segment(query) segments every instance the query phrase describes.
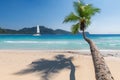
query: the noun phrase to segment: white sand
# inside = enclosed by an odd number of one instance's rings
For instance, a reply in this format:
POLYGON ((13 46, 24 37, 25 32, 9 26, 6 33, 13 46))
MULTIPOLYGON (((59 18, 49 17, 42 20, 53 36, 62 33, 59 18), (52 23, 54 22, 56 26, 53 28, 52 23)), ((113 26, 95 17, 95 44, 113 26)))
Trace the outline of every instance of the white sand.
MULTIPOLYGON (((74 80, 95 80, 94 68, 93 65, 91 56, 87 55, 80 55, 85 53, 87 54, 88 52, 81 51, 73 53, 73 52, 68 53, 67 51, 49 51, 31 50, 0 50, 0 80, 70 80, 70 79, 70 75, 72 77, 71 79, 74 80), (73 57, 73 59, 71 61, 72 63, 70 64, 70 60, 68 60, 69 57, 73 57), (35 67, 30 67, 30 64, 33 64, 34 66, 35 67), (56 60, 55 56, 59 57, 56 60), (64 55, 66 57, 64 57, 60 55, 64 55), (60 60, 60 58, 63 58, 63 60, 60 60), (43 59, 45 60, 40 60, 43 59), (69 74, 72 73, 71 75, 69 74), (75 79, 74 77, 75 74, 75 79), (75 71, 74 69, 75 67, 75 71), (46 70, 46 74, 45 72, 46 70)), ((115 57, 109 56, 111 57, 105 57, 105 59, 115 79, 116 80, 120 80, 120 57, 115 57)), ((107 51, 107 53, 112 53, 108 51, 107 51)), ((102 51, 105 52, 106 54, 106 51, 102 51)))

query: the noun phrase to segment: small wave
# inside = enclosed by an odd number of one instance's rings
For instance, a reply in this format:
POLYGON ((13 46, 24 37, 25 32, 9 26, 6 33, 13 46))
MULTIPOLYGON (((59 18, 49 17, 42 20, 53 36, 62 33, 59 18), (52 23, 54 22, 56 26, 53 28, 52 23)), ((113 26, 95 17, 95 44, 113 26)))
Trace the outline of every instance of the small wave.
POLYGON ((72 42, 68 41, 4 41, 4 43, 19 44, 22 44, 20 43, 27 44, 31 44, 36 43, 39 44, 37 43, 44 44, 67 44, 72 42))
POLYGON ((117 46, 117 44, 113 44, 115 43, 111 44, 113 43, 109 44, 111 46, 117 46))
POLYGON ((36 41, 4 41, 4 43, 39 43, 36 41))

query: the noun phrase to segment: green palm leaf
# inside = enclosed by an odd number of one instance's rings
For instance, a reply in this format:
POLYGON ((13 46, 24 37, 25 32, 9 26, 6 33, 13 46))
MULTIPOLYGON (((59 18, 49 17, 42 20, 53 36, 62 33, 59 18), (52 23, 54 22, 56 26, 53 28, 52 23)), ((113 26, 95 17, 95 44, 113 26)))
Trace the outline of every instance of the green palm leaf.
POLYGON ((75 22, 79 20, 79 18, 80 17, 76 16, 73 12, 71 13, 67 16, 66 16, 64 21, 62 22, 75 22))
POLYGON ((74 4, 73 4, 76 14, 81 17, 82 13, 82 8, 80 7, 84 4, 82 2, 78 3, 80 2, 74 2, 74 4))
POLYGON ((73 34, 75 34, 79 32, 80 27, 79 23, 76 24, 71 26, 73 27, 71 29, 73 34))
POLYGON ((96 14, 94 13, 100 12, 100 9, 98 8, 93 7, 93 5, 91 4, 87 4, 86 6, 85 4, 84 11, 84 16, 87 17, 92 17, 92 16, 96 14))

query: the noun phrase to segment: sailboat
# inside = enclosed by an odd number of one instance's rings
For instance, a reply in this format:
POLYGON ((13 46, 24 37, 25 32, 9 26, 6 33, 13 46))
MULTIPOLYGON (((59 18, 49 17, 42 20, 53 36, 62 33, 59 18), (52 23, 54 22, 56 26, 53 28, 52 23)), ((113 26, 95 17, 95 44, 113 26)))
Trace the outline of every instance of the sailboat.
POLYGON ((40 36, 40 29, 38 24, 37 27, 36 31, 37 29, 36 34, 32 34, 35 36, 40 36))

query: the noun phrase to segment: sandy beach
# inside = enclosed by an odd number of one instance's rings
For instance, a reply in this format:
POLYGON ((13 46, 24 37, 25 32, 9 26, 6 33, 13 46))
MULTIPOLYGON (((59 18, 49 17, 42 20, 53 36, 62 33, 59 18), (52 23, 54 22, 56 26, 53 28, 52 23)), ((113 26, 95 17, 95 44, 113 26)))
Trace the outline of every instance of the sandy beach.
MULTIPOLYGON (((0 50, 0 80, 95 80, 94 68, 93 65, 91 56, 89 53, 89 51, 62 51, 58 50, 54 51, 55 50, 49 51, 31 50, 0 50)), ((120 56, 119 58, 120 51, 102 51, 102 53, 109 53, 105 55, 105 58, 106 62, 110 69, 115 79, 116 80, 120 80, 120 56)))

